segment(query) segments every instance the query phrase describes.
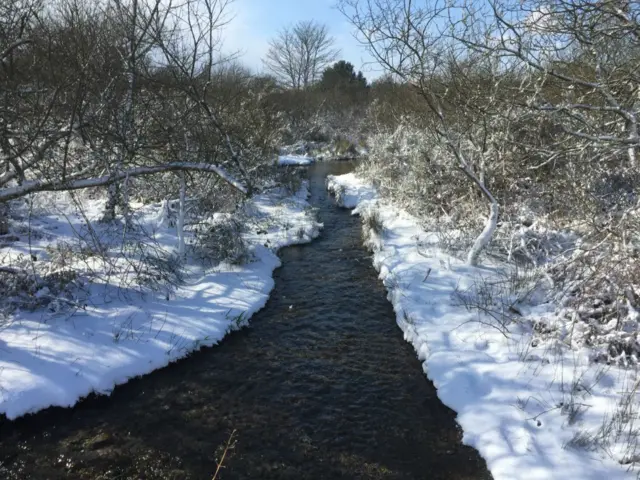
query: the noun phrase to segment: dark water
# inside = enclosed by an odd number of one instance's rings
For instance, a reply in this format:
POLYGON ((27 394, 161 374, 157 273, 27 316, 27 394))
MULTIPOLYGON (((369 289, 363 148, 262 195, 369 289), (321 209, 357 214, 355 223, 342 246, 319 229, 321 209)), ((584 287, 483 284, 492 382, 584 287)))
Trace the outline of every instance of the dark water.
POLYGON ((254 317, 249 328, 228 337, 220 346, 206 349, 178 363, 117 388, 111 397, 88 398, 72 409, 55 408, 12 422, 0 423, 0 479, 212 479, 222 447, 234 429, 237 441, 218 479, 268 478, 279 479, 489 479, 485 464, 476 451, 460 444, 461 433, 454 420, 455 414, 437 399, 435 387, 427 380, 411 346, 405 342, 367 252, 361 246, 359 220, 334 206, 324 190, 324 178, 327 173, 343 173, 352 167, 345 163, 315 165, 310 169, 312 200, 326 226, 320 238, 308 245, 282 250, 283 267, 275 272, 276 286, 266 308, 254 317))

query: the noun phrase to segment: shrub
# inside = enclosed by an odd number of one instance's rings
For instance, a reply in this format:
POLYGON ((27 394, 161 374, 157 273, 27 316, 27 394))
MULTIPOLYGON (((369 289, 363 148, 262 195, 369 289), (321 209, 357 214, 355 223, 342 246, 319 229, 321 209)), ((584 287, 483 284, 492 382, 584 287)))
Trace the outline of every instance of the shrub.
POLYGON ((245 226, 239 221, 229 216, 225 216, 218 219, 211 224, 205 227, 196 233, 195 241, 193 247, 197 255, 204 260, 216 264, 222 262, 226 262, 232 264, 242 264, 247 262, 250 258, 250 253, 247 244, 242 235, 245 226))

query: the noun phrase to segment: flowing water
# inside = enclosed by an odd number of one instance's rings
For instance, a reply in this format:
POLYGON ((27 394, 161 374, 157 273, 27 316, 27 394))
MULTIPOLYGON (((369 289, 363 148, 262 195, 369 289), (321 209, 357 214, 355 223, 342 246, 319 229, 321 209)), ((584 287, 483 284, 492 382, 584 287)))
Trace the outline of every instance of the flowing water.
POLYGON ((359 219, 334 205, 324 189, 326 173, 344 173, 353 167, 347 163, 321 163, 310 167, 311 201, 325 227, 320 237, 310 244, 282 249, 283 267, 275 272, 276 286, 266 307, 251 319, 250 327, 227 337, 218 347, 206 348, 186 359, 117 388, 111 396, 87 398, 72 409, 53 408, 15 421, 0 423, 0 479, 211 479, 225 444, 234 430, 233 447, 228 453, 218 479, 272 478, 277 479, 491 479, 478 452, 461 444, 461 432, 454 419, 456 415, 438 400, 434 386, 428 381, 411 346, 405 342, 383 288, 361 243, 359 219))

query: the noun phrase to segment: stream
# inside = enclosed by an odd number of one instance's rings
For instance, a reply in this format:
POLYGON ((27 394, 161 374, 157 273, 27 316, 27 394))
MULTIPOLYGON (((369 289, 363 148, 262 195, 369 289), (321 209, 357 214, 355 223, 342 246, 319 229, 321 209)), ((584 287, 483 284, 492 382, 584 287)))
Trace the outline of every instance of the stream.
POLYGON ((265 308, 250 319, 250 326, 225 338, 217 347, 205 348, 185 359, 116 388, 111 396, 91 396, 70 409, 52 408, 13 421, 0 420, 0 479, 211 479, 231 433, 235 431, 218 480, 256 478, 267 479, 491 479, 484 461, 474 449, 461 444, 462 433, 455 421, 455 413, 440 402, 411 345, 405 342, 368 252, 362 247, 360 221, 347 210, 337 208, 325 190, 325 175, 345 173, 354 168, 351 163, 327 162, 309 166, 311 202, 325 226, 319 238, 307 245, 286 247, 280 253, 284 265, 274 272, 276 286, 265 308))

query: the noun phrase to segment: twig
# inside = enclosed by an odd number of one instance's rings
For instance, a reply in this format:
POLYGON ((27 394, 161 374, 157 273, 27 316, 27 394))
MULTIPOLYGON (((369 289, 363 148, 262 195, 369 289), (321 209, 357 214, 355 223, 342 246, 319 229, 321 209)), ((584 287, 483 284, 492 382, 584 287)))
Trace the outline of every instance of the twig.
POLYGON ((433 269, 429 268, 427 273, 423 280, 423 283, 428 279, 432 270, 433 269))
POLYGON ((217 468, 212 480, 216 480, 219 473, 222 467, 226 456, 229 449, 233 447, 232 442, 234 436, 236 432, 235 428, 231 433, 228 439, 223 453, 221 458, 219 462, 217 462, 217 468))

